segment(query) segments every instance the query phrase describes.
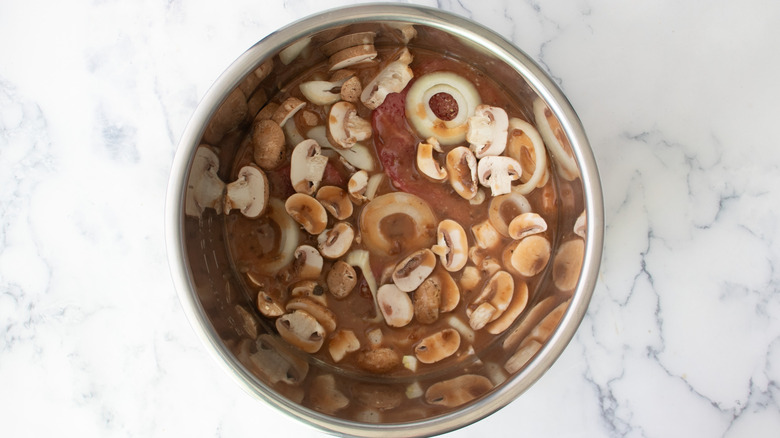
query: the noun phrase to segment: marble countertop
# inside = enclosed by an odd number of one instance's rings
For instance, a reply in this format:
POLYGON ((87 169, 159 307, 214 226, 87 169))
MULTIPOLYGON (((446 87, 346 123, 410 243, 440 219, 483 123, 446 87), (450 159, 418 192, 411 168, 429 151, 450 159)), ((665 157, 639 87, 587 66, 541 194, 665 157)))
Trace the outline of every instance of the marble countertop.
MULTIPOLYGON (((447 435, 452 437, 517 436, 748 437, 780 435, 780 265, 779 224, 780 148, 770 129, 777 123, 780 94, 780 3, 766 0, 669 2, 597 0, 571 1, 448 0, 411 2, 445 9, 488 25, 523 49, 555 78, 579 113, 594 149, 604 188, 607 227, 602 269, 588 313, 569 347, 539 382, 517 400, 484 420, 447 435)), ((97 1, 5 0, 0 7, 0 360, 0 436, 95 436, 319 436, 323 434, 282 415, 243 392, 212 359, 188 323, 170 279, 165 249, 163 212, 168 174, 178 139, 197 103, 222 70, 249 46, 283 24, 324 9, 354 3, 346 0, 286 0, 218 2, 203 1, 97 1)))

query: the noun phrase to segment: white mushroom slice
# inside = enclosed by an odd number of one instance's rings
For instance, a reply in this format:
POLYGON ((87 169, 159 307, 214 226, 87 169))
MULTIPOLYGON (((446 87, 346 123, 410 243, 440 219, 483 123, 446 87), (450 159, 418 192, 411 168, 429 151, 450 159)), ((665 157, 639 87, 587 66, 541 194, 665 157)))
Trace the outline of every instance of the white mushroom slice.
POLYGON ((460 346, 461 339, 458 331, 448 328, 428 336, 422 339, 415 347, 414 351, 417 358, 420 362, 428 364, 438 362, 450 356, 456 352, 460 346))
POLYGON ((303 141, 295 146, 291 155, 290 180, 292 186, 296 192, 310 195, 315 193, 323 177, 328 160, 326 156, 322 155, 320 146, 315 140, 309 139, 303 141))
POLYGON ((573 228, 573 232, 584 239, 587 237, 587 218, 585 210, 583 210, 576 220, 573 228))
POLYGON ((553 159, 557 165, 557 170, 560 176, 567 180, 572 181, 579 176, 579 171, 569 142, 558 119, 552 112, 545 102, 541 98, 537 98, 534 102, 533 109, 536 125, 541 136, 553 159))
POLYGON ((441 283, 438 277, 430 276, 415 290, 413 295, 414 313, 416 321, 422 324, 431 324, 437 320, 439 316, 439 312, 441 305, 441 283))
POLYGON ((329 81, 317 80, 304 82, 299 85, 299 89, 305 98, 313 104, 322 106, 331 105, 342 100, 341 95, 341 88, 347 79, 335 81, 329 81))
POLYGON ((484 186, 490 188, 492 196, 497 196, 507 194, 512 191, 512 182, 518 180, 522 172, 522 168, 518 162, 512 158, 504 156, 486 156, 479 160, 477 171, 480 183, 484 186))
POLYGON ((369 148, 363 144, 357 143, 348 149, 344 149, 333 146, 328 139, 327 128, 322 125, 310 129, 307 133, 307 137, 316 140, 321 147, 326 147, 332 149, 351 165, 359 169, 369 171, 373 171, 376 167, 376 163, 372 154, 369 148))
POLYGON ((330 71, 338 70, 360 64, 365 62, 374 60, 377 56, 377 52, 373 44, 365 44, 346 48, 335 53, 329 57, 330 71))
POLYGON ((449 219, 445 219, 439 223, 437 230, 437 245, 432 246, 432 251, 439 256, 442 266, 450 272, 458 271, 463 268, 468 260, 468 241, 465 231, 459 223, 449 219))
POLYGON ((365 140, 371 137, 372 133, 371 123, 358 115, 355 105, 349 102, 341 101, 331 106, 328 117, 328 138, 333 146, 344 149, 348 149, 354 146, 357 142, 365 140))
POLYGON ((472 233, 479 248, 486 249, 491 249, 497 246, 501 241, 501 235, 491 223, 488 219, 484 221, 472 226, 472 233))
POLYGON ((539 214, 531 212, 522 213, 515 217, 508 225, 508 234, 512 239, 519 240, 531 235, 541 233, 547 230, 547 223, 539 214))
POLYGON ((556 287, 562 291, 571 291, 576 287, 582 267, 584 256, 585 245, 583 240, 576 238, 562 244, 557 251, 553 263, 553 280, 556 287))
POLYGON ((557 304, 556 298, 551 296, 544 299, 532 307, 524 316, 519 323, 506 337, 502 343, 502 348, 507 351, 515 348, 519 343, 525 339, 531 331, 557 304))
POLYGON ((557 328, 564 314, 568 308, 571 300, 567 300, 557 306, 548 314, 532 329, 527 338, 523 340, 523 344, 531 340, 535 340, 541 343, 545 343, 557 328))
POLYGON ((360 343, 354 332, 351 330, 340 329, 334 333, 329 342, 328 346, 328 350, 334 362, 338 363, 349 353, 356 351, 360 348, 360 343))
POLYGON ((322 326, 313 316, 302 310, 294 310, 293 312, 285 314, 276 319, 275 326, 281 337, 290 344, 308 353, 316 353, 322 346, 324 342, 325 330, 322 326))
POLYGON ((481 329, 488 323, 496 320, 505 312, 512 300, 514 292, 514 279, 507 271, 498 271, 492 276, 479 295, 468 308, 470 326, 475 330, 481 329))
POLYGON ((202 145, 196 149, 191 170, 188 177, 185 204, 185 213, 189 216, 200 217, 203 212, 206 208, 211 208, 215 209, 217 213, 222 213, 223 203, 223 196, 225 189, 225 184, 219 177, 217 173, 219 169, 219 159, 215 152, 208 146, 202 145))
POLYGON ((315 318, 322 326, 325 330, 326 333, 331 333, 336 330, 337 324, 336 316, 331 310, 319 303, 309 298, 303 297, 297 297, 289 300, 285 306, 285 311, 290 312, 300 310, 304 311, 315 318))
POLYGON ((267 377, 269 383, 274 384, 281 381, 289 385, 299 385, 306 377, 309 370, 309 366, 308 361, 299 358, 291 352, 289 347, 280 340, 274 336, 269 334, 262 334, 257 338, 256 345, 257 351, 250 356, 250 360, 260 375, 267 377))
POLYGON ((528 303, 529 293, 527 284, 523 281, 515 282, 515 286, 511 301, 505 311, 496 319, 486 325, 485 329, 488 333, 496 335, 501 333, 508 329, 517 318, 525 309, 528 303))
POLYGON ((276 275, 283 268, 293 261, 294 253, 299 244, 300 238, 300 232, 298 224, 285 212, 285 204, 280 200, 276 198, 270 198, 268 204, 268 210, 265 216, 275 223, 279 229, 278 246, 275 250, 265 255, 255 267, 264 275, 276 275))
POLYGON ((323 186, 317 191, 316 198, 331 215, 338 220, 345 220, 351 216, 354 208, 349 196, 346 191, 336 186, 323 186))
POLYGON ((290 286, 290 296, 293 298, 307 298, 327 307, 327 296, 325 295, 325 291, 323 287, 315 281, 309 280, 303 280, 295 283, 290 286))
POLYGON ((410 323, 414 315, 414 310, 412 301, 408 294, 400 289, 395 284, 386 284, 379 287, 377 294, 377 301, 385 321, 390 327, 403 327, 410 323))
POLYGON ((506 154, 519 162, 523 170, 520 180, 521 184, 515 188, 524 195, 545 184, 547 180, 547 155, 543 140, 532 124, 517 118, 511 118, 509 122, 509 133, 506 154))
POLYGON ((464 146, 460 146, 454 148, 447 153, 445 161, 450 183, 454 190, 463 198, 469 200, 474 198, 477 194, 479 188, 477 174, 477 162, 476 158, 471 150, 464 146))
POLYGON ((352 245, 355 235, 354 230, 351 224, 347 222, 337 222, 333 227, 320 233, 317 239, 320 251, 323 257, 330 259, 335 259, 345 255, 352 245))
POLYGON ((404 47, 395 60, 391 62, 380 71, 363 89, 360 99, 363 104, 369 109, 373 110, 380 106, 389 94, 403 91, 413 77, 413 73, 409 65, 413 59, 408 49, 404 47))
POLYGON ((442 152, 442 150, 438 142, 435 138, 431 137, 425 142, 420 142, 417 146, 416 162, 417 168, 422 175, 433 181, 438 182, 446 180, 448 175, 446 170, 442 167, 433 155, 433 151, 442 152))
POLYGON ((521 346, 507 361, 504 366, 504 368, 508 373, 513 374, 522 369, 541 348, 542 344, 535 340, 531 340, 527 342, 523 342, 521 346))
POLYGON ((321 273, 323 265, 323 259, 318 250, 310 245, 300 245, 294 252, 293 270, 298 279, 318 279, 321 273))
POLYGON ((326 282, 330 293, 337 298, 342 299, 347 297, 355 287, 357 283, 357 274, 354 268, 344 261, 340 260, 334 263, 332 267, 328 272, 326 282))
POLYGON ((284 310, 280 302, 264 291, 260 289, 257 296, 257 307, 261 314, 269 318, 275 318, 284 314, 284 310))
POLYGON ((474 374, 466 374, 447 380, 433 384, 426 391, 424 400, 428 403, 453 408, 464 404, 470 402, 494 388, 492 382, 486 377, 474 374))
POLYGON ((512 193, 501 195, 496 197, 491 200, 488 213, 488 217, 491 225, 495 228, 498 233, 505 237, 509 237, 508 226, 509 222, 515 217, 520 214, 530 212, 532 209, 530 204, 524 196, 518 193, 512 192, 512 193))
POLYGON ((406 115, 411 124, 423 138, 434 137, 443 145, 453 145, 465 141, 468 124, 468 118, 475 114, 476 107, 482 102, 475 86, 468 80, 452 72, 439 71, 426 74, 417 79, 411 86, 407 94, 405 104, 406 115))
POLYGON ((326 56, 330 56, 344 49, 351 47, 363 45, 370 45, 374 44, 375 33, 370 31, 360 32, 344 35, 337 38, 322 45, 320 49, 326 56))
POLYGON ((490 256, 486 256, 481 262, 479 266, 484 274, 489 277, 497 272, 502 269, 501 264, 494 258, 490 256))
POLYGON ((280 126, 282 126, 307 104, 306 102, 294 97, 288 97, 279 107, 274 113, 270 119, 275 122, 280 126))
POLYGON ((308 398, 312 408, 327 415, 332 415, 348 406, 350 401, 348 397, 336 388, 336 378, 331 374, 323 374, 313 378, 308 394, 308 398))
POLYGON ((460 290, 457 284, 448 271, 438 266, 434 270, 429 279, 436 279, 440 286, 441 290, 440 306, 439 311, 440 313, 444 313, 452 311, 456 308, 460 301, 460 290))
POLYGON ((295 193, 288 198, 285 203, 285 208, 288 214, 306 230, 310 234, 314 235, 322 233, 325 229, 327 225, 327 211, 316 199, 309 195, 301 193, 295 193))
POLYGON ((369 179, 368 174, 365 170, 361 170, 354 173, 350 178, 347 186, 350 197, 355 204, 359 205, 367 201, 367 197, 365 195, 369 179))
POLYGON ((503 260, 506 266, 517 273, 525 277, 532 277, 541 272, 548 264, 551 252, 551 246, 549 241, 543 235, 531 235, 521 240, 511 243, 504 251, 503 256, 503 260))
POLYGON ((397 264, 395 270, 393 271, 392 278, 396 286, 401 290, 405 292, 411 292, 418 288, 427 277, 432 273, 436 263, 436 258, 434 254, 430 249, 424 248, 413 253, 397 264))
POLYGON ((284 65, 288 65, 309 47, 311 41, 311 37, 306 37, 292 43, 284 49, 279 52, 279 56, 280 60, 284 65))
POLYGON ((497 156, 502 154, 506 148, 509 123, 509 119, 505 110, 501 108, 482 104, 475 108, 474 115, 468 118, 467 125, 466 139, 470 144, 473 151, 478 159, 488 156, 497 156))
POLYGON ((422 247, 430 247, 435 240, 435 233, 437 222, 436 217, 429 205, 419 197, 405 192, 393 192, 378 196, 364 206, 359 219, 359 228, 362 234, 363 243, 369 250, 378 252, 385 255, 392 255, 422 247))
POLYGON ((487 198, 486 193, 485 195, 485 190, 479 188, 475 196, 469 200, 470 205, 481 205, 487 198))

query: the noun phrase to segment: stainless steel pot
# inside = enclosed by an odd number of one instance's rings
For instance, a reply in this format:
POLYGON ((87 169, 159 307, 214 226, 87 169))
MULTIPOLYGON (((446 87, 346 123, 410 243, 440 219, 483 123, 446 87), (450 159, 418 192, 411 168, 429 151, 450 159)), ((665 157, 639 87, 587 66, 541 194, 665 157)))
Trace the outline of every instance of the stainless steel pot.
MULTIPOLYGON (((527 55, 497 34, 474 22, 439 10, 407 5, 378 4, 352 7, 329 11, 293 23, 268 36, 249 49, 225 70, 198 106, 180 141, 171 171, 166 208, 166 235, 169 261, 174 282, 184 309, 193 327, 219 363, 250 394, 303 421, 323 430, 343 435, 372 436, 427 436, 457 429, 489 415, 518 397, 547 371, 572 338, 586 311, 597 278, 603 243, 603 201, 599 177, 593 155, 578 117, 558 87, 527 55), (490 377, 494 386, 490 391, 473 401, 454 408, 438 411, 431 417, 386 421, 380 410, 354 419, 325 414, 300 403, 305 397, 304 388, 287 385, 283 391, 248 359, 247 342, 274 330, 262 323, 244 289, 246 285, 232 265, 226 249, 222 215, 210 210, 196 217, 187 214, 188 185, 196 153, 217 110, 233 91, 252 81, 253 73, 264 61, 277 57, 282 50, 304 39, 309 42, 306 49, 316 53, 316 46, 347 26, 380 28, 385 25, 395 29, 412 24, 420 36, 411 43, 466 60, 500 83, 518 99, 529 101, 539 97, 559 123, 576 165, 575 175, 566 175, 557 161, 552 176, 555 180, 559 230, 571 230, 583 209, 587 218, 580 274, 572 290, 560 292, 551 278, 558 251, 566 239, 578 239, 570 231, 558 233, 553 243, 553 258, 528 308, 507 333, 531 329, 522 325, 532 318, 540 319, 551 313, 552 306, 539 304, 549 295, 563 313, 538 347, 531 350, 526 364, 512 373, 502 370, 497 374, 486 366, 470 364, 470 371, 490 377), (441 36, 447 37, 447 47, 441 47, 441 36), (539 315, 532 315, 536 305, 539 315)), ((312 63, 322 61, 311 56, 298 58, 282 69, 276 69, 266 81, 275 81, 266 89, 277 89, 312 63)), ((342 387, 365 378, 333 370, 342 387)), ((289 361, 303 360, 308 370, 323 366, 305 356, 283 351, 294 356, 289 361)), ((441 371, 435 378, 445 380, 463 373, 463 366, 441 371)), ((221 160, 232 161, 230 148, 221 148, 221 160)))

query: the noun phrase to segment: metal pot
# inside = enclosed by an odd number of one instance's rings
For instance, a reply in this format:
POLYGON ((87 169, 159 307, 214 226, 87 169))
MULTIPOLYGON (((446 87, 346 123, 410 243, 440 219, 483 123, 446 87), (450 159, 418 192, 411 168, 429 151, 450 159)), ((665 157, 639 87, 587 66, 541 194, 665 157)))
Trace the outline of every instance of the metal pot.
MULTIPOLYGON (((171 172, 166 205, 166 232, 169 261, 176 289, 191 324, 215 358, 243 389, 278 409, 320 429, 342 435, 373 436, 429 436, 460 428, 495 412, 520 395, 544 374, 571 340, 586 311, 597 278, 603 243, 603 201, 599 177, 592 152, 578 117, 558 87, 526 54, 487 28, 463 18, 442 11, 417 6, 384 4, 356 6, 323 12, 288 25, 255 44, 226 69, 199 104, 180 141, 171 172), (188 186, 197 153, 220 107, 236 88, 256 87, 254 72, 267 60, 276 59, 285 48, 296 46, 309 56, 297 56, 286 64, 276 62, 277 68, 263 81, 266 90, 279 90, 292 78, 324 59, 316 47, 333 38, 344 28, 401 29, 411 24, 418 36, 408 44, 430 49, 471 63, 500 84, 518 101, 531 102, 540 98, 558 124, 576 169, 566 169, 555 156, 551 175, 557 207, 557 232, 552 240, 552 257, 526 309, 509 330, 494 339, 498 350, 508 337, 516 336, 502 358, 507 360, 524 347, 524 362, 510 372, 500 363, 484 363, 478 359, 426 375, 418 386, 423 390, 433 381, 447 381, 467 372, 487 377, 492 388, 464 404, 417 415, 390 415, 393 410, 402 410, 408 399, 390 390, 391 404, 364 409, 360 414, 350 416, 314 409, 308 399, 306 374, 328 373, 347 396, 355 385, 368 385, 371 399, 404 379, 370 379, 358 373, 335 369, 284 345, 274 334, 273 326, 264 323, 246 290, 247 284, 231 261, 227 249, 223 215, 212 209, 188 215, 188 186), (581 269, 574 285, 562 292, 552 277, 563 243, 581 238, 581 269), (287 375, 272 378, 249 357, 259 348, 268 349, 277 360, 281 356, 289 368, 287 375), (550 326, 534 343, 523 342, 541 322, 550 326), (582 211, 587 219, 578 236, 571 231, 582 211)), ((216 145, 221 163, 232 163, 236 148, 216 145)), ((404 381, 413 385, 414 378, 404 381)))

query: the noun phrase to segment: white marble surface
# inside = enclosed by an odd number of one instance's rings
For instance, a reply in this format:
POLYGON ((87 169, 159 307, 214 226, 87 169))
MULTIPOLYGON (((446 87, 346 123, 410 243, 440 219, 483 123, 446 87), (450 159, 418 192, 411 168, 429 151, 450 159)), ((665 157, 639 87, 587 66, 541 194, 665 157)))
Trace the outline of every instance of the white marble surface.
MULTIPOLYGON (((780 97, 780 3, 768 0, 662 1, 577 0, 573 2, 486 0, 412 2, 453 11, 490 26, 520 46, 554 76, 580 114, 594 149, 604 184, 607 226, 602 270, 590 309, 574 340, 550 371, 521 398, 481 422, 450 434, 454 437, 519 436, 752 437, 780 435, 780 256, 778 210, 780 203, 780 145, 774 135, 780 97)), ((202 1, 4 0, 0 10, 0 436, 190 436, 321 436, 318 432, 281 415, 241 391, 207 353, 184 316, 170 279, 164 247, 163 211, 168 173, 178 138, 199 99, 222 70, 246 48, 282 24, 326 8, 353 3, 343 0, 202 1)))

